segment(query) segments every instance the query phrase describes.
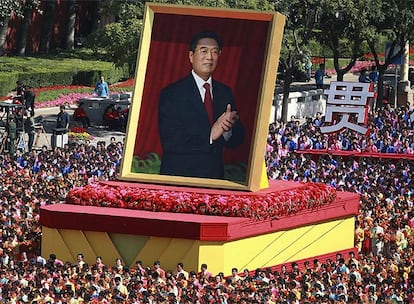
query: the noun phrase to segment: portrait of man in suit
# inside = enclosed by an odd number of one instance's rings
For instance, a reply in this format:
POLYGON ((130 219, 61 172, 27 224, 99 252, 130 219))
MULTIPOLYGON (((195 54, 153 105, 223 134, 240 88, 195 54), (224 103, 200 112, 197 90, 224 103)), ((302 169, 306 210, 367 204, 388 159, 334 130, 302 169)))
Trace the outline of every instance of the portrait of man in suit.
POLYGON ((160 139, 163 152, 161 163, 160 174, 167 175, 221 179, 224 177, 223 148, 236 148, 242 144, 245 136, 245 131, 237 111, 231 88, 224 84, 213 79, 213 73, 218 65, 223 45, 222 41, 216 32, 210 31, 203 31, 196 34, 190 41, 188 56, 192 69, 186 77, 171 84, 161 90, 159 101, 159 125, 160 139))
POLYGON ((253 191, 266 188, 267 180, 264 161, 269 122, 276 113, 273 105, 277 66, 283 34, 284 16, 279 13, 168 4, 146 3, 144 28, 141 34, 135 74, 135 81, 129 113, 120 177, 123 180, 165 185, 253 191))

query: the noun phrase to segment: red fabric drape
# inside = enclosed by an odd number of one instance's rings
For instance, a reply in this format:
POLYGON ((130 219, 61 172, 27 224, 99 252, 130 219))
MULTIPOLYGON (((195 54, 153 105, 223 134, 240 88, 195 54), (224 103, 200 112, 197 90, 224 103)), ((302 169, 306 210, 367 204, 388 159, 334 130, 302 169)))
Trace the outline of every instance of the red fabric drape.
POLYGON ((261 80, 266 50, 266 44, 269 22, 224 18, 219 18, 162 14, 155 14, 154 18, 148 63, 144 86, 134 151, 134 155, 145 158, 148 153, 155 152, 161 156, 162 152, 159 136, 158 121, 158 102, 160 90, 169 84, 184 77, 192 70, 188 57, 188 45, 192 36, 202 30, 213 30, 217 32, 223 41, 224 46, 218 67, 213 76, 217 80, 229 85, 233 90, 235 100, 241 120, 246 128, 246 136, 244 144, 240 148, 225 151, 225 163, 247 162, 249 158, 250 148, 255 125, 261 80))
POLYGON ((322 150, 297 150, 296 153, 303 154, 308 154, 314 156, 327 155, 329 154, 335 156, 340 156, 346 158, 352 157, 355 158, 362 158, 360 157, 369 158, 394 159, 414 160, 414 154, 392 153, 370 152, 347 151, 343 150, 330 150, 324 149, 322 150))

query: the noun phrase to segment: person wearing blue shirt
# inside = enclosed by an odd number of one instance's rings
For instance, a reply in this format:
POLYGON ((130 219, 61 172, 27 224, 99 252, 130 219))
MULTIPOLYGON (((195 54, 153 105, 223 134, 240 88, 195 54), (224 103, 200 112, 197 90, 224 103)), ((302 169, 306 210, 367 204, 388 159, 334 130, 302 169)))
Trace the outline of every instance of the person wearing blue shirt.
POLYGON ((369 77, 368 78, 367 73, 365 69, 361 69, 359 78, 359 82, 364 83, 370 83, 371 81, 369 77))
POLYGON ((65 111, 65 107, 66 106, 62 105, 58 108, 60 108, 60 112, 58 113, 57 118, 56 128, 63 129, 64 127, 66 130, 69 126, 69 114, 65 111))
POLYGON ((288 136, 285 144, 286 144, 287 147, 290 152, 294 152, 297 148, 297 144, 296 143, 292 138, 292 134, 288 134, 288 136))
POLYGON ((375 85, 378 82, 379 74, 375 65, 374 64, 371 68, 371 70, 369 74, 369 78, 375 85))
POLYGON ((324 83, 324 78, 326 73, 325 72, 325 65, 322 63, 321 63, 315 73, 315 78, 317 89, 323 89, 324 83))
POLYGON ((97 97, 108 97, 109 95, 109 88, 107 82, 105 82, 104 77, 105 76, 101 76, 99 81, 97 83, 95 87, 94 92, 95 93, 99 96, 97 97))
POLYGON ((317 112, 316 114, 316 118, 314 119, 313 124, 317 127, 321 127, 323 123, 322 114, 321 112, 317 112))

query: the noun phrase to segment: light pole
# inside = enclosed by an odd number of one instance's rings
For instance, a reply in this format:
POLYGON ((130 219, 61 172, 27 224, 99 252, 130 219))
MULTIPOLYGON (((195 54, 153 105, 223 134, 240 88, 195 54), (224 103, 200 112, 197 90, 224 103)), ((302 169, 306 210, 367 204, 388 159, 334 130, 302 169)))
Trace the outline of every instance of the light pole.
POLYGON ((411 105, 413 104, 413 93, 410 87, 409 76, 409 43, 408 40, 405 46, 404 51, 404 52, 402 56, 402 62, 400 72, 400 80, 398 84, 398 99, 402 100, 403 103, 398 103, 400 104, 404 104, 404 105, 408 103, 411 105))

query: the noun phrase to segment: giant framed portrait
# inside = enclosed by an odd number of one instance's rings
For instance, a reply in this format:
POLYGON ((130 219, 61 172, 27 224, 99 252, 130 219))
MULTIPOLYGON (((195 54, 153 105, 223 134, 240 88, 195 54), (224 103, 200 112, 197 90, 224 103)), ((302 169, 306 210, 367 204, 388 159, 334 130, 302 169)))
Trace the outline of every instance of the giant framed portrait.
POLYGON ((266 144, 285 18, 280 13, 164 4, 146 3, 143 29, 139 47, 134 90, 129 111, 128 125, 120 176, 121 180, 155 184, 178 185, 194 187, 255 191, 264 188, 263 177, 266 173, 264 163, 266 144), (192 67, 189 58, 189 42, 196 33, 206 30, 213 31, 219 35, 223 43, 218 65, 213 75, 213 79, 225 84, 231 88, 239 116, 245 131, 243 142, 235 148, 223 148, 223 156, 224 174, 223 178, 210 178, 160 174, 160 167, 163 160, 163 144, 161 143, 159 121, 159 108, 160 92, 167 86, 191 74, 192 67))

